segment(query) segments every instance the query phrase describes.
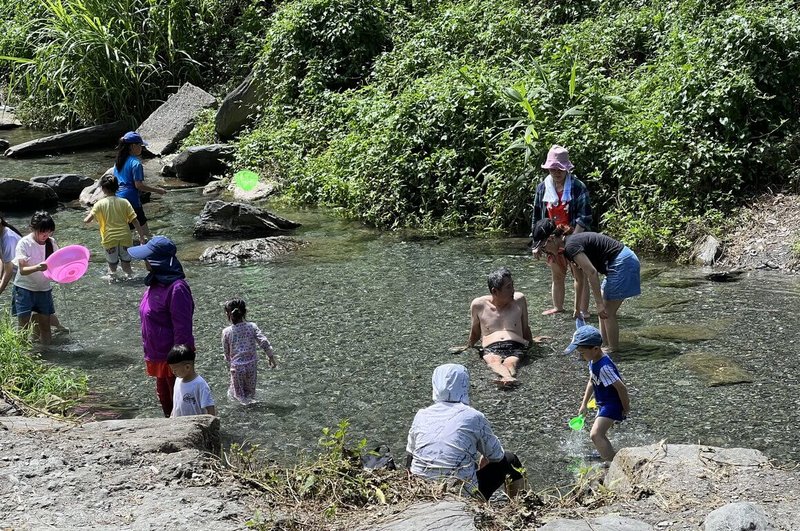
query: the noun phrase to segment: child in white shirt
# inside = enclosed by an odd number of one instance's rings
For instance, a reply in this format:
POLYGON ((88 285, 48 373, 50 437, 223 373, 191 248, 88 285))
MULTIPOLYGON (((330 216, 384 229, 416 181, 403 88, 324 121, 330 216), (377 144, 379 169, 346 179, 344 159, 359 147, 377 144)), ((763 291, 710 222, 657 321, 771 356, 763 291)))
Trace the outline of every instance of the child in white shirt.
POLYGON ((173 407, 170 417, 186 416, 207 414, 216 416, 216 409, 210 388, 206 381, 195 372, 195 351, 186 345, 175 345, 171 350, 168 356, 167 361, 176 378, 173 395, 173 407))

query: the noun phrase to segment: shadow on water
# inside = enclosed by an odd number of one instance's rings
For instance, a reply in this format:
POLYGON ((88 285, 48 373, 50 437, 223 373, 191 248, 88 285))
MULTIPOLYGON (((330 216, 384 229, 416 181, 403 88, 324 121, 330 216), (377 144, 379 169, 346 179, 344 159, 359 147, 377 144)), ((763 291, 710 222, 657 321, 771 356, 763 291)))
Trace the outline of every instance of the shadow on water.
MULTIPOLYGON (((570 462, 593 451, 587 430, 573 434, 565 422, 577 412, 588 375, 585 363, 562 353, 574 330, 574 321, 566 314, 544 317, 539 312, 550 304, 550 275, 545 263, 531 260, 526 238, 415 239, 396 234, 382 234, 338 217, 331 211, 272 207, 278 214, 304 223, 296 235, 310 243, 298 252, 263 264, 239 267, 200 264, 197 259, 204 248, 219 241, 196 241, 191 234, 195 219, 208 199, 197 190, 187 190, 157 198, 145 208, 160 231, 175 239, 197 304, 194 317, 199 373, 211 383, 226 440, 256 442, 276 460, 291 461, 300 453, 315 449, 322 428, 350 418, 352 441, 366 437, 372 446, 386 442, 397 456, 404 452, 408 428, 417 409, 430 404, 430 374, 439 363, 463 363, 471 372, 471 403, 485 414, 506 448, 519 453, 537 488, 571 479, 570 462), (487 292, 486 274, 504 264, 512 270, 517 288, 527 294, 533 333, 554 338, 536 350, 519 373, 520 387, 500 393, 483 361, 472 351, 452 353, 449 347, 465 344, 469 332, 469 301, 487 292), (227 399, 228 375, 221 351, 220 334, 227 323, 221 304, 236 295, 247 300, 249 317, 265 331, 274 345, 279 365, 277 370, 259 369, 257 404, 246 408, 227 399)), ((764 404, 776 411, 794 411, 800 384, 787 355, 796 355, 795 326, 787 321, 785 309, 800 306, 798 279, 764 272, 747 273, 734 283, 699 282, 690 286, 669 280, 701 278, 704 271, 645 260, 643 295, 626 302, 621 311, 623 351, 613 355, 631 392, 632 416, 611 432, 616 447, 661 441, 756 447, 775 459, 800 459, 795 434, 778 423, 762 421, 764 404), (684 364, 671 362, 696 347, 728 357, 752 375, 753 383, 710 387, 684 364)), ((141 264, 133 264, 138 280, 108 284, 96 227, 82 224, 83 211, 66 209, 56 212, 56 238, 61 245, 80 243, 93 250, 91 269, 80 281, 55 289, 55 304, 63 323, 71 329, 67 342, 45 352, 46 360, 85 371, 101 405, 119 406, 126 416, 161 417, 152 381, 144 375, 138 314, 145 272, 141 264)), ((98 175, 109 165, 104 151, 88 161, 68 158, 63 164, 83 164, 89 175, 98 175)), ((35 161, 15 168, 38 173, 35 161)), ((9 221, 23 227, 29 220, 17 215, 9 221)), ((9 297, 1 297, 0 310, 9 308, 9 297)), ((9 161, 0 160, 0 171, 5 175, 9 161)))

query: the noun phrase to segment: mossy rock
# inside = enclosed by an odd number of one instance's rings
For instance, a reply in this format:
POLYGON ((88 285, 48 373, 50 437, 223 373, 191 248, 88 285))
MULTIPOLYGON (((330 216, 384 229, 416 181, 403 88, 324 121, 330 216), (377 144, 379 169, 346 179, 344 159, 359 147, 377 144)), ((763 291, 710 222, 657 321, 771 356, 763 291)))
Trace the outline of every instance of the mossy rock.
POLYGON ((748 383, 752 383, 754 379, 753 375, 742 367, 728 356, 699 351, 684 354, 677 359, 676 363, 694 373, 710 387, 748 383))
POLYGON ((676 278, 662 278, 657 281, 657 285, 660 287, 667 288, 684 289, 694 287, 703 284, 703 281, 698 279, 676 278))
POLYGON ((644 282, 645 281, 651 280, 657 277, 668 270, 666 267, 646 267, 641 270, 640 275, 640 280, 644 282))
POLYGON ((627 337, 627 334, 621 334, 620 339, 619 351, 615 352, 610 355, 613 360, 618 361, 636 361, 666 359, 673 359, 680 356, 681 352, 679 348, 667 343, 653 342, 642 342, 635 337, 627 337))
POLYGON ((638 335, 646 338, 660 341, 679 342, 685 342, 690 343, 710 340, 716 338, 719 334, 719 327, 708 324, 697 325, 691 324, 675 324, 673 325, 659 325, 642 328, 637 330, 638 335))
POLYGON ((680 298, 676 297, 672 294, 668 294, 653 292, 651 292, 636 299, 635 300, 638 307, 646 309, 659 309, 687 304, 693 300, 692 298, 680 298))

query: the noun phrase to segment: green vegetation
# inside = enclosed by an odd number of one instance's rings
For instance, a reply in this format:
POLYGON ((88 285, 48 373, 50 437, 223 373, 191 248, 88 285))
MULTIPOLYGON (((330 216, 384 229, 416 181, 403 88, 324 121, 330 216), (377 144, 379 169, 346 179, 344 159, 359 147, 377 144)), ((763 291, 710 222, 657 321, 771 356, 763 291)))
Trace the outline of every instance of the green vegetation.
MULTIPOLYGON (((98 121, 126 115, 142 116, 172 86, 189 79, 208 89, 226 88, 242 79, 257 55, 255 78, 263 96, 257 122, 238 139, 238 167, 252 169, 279 183, 293 202, 338 206, 347 214, 384 229, 407 227, 450 233, 493 231, 527 234, 534 188, 544 174, 538 167, 553 142, 569 147, 577 175, 587 183, 596 209, 598 226, 634 247, 670 253, 686 251, 694 239, 694 226, 719 231, 730 210, 755 193, 800 184, 800 97, 795 85, 800 73, 800 15, 791 0, 727 0, 712 3, 695 0, 578 0, 573 2, 505 0, 291 0, 281 3, 265 24, 271 6, 240 0, 112 0, 22 0, 1 8, 0 55, 28 58, 32 62, 0 63, 33 122, 65 123, 98 121)), ((200 138, 208 138, 209 119, 200 138)))
POLYGON ((63 414, 82 396, 87 392, 87 378, 67 369, 57 367, 47 364, 34 355, 30 354, 31 344, 28 333, 19 330, 13 325, 10 317, 6 314, 0 317, 0 388, 4 394, 19 400, 25 404, 49 412, 63 414))

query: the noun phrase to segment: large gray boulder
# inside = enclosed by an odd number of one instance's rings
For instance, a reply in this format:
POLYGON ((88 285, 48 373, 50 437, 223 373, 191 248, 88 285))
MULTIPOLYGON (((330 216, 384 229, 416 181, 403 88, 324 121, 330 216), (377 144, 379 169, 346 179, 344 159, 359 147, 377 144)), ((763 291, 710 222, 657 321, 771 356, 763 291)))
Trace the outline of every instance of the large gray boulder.
POLYGON ((258 107, 262 98, 262 91, 256 79, 255 70, 249 74, 245 80, 225 97, 218 110, 215 119, 215 129, 219 137, 225 140, 232 138, 245 126, 249 124, 258 112, 258 107))
POLYGON ((265 262, 289 253, 305 245, 304 241, 286 236, 275 236, 264 238, 252 239, 234 243, 217 245, 207 248, 200 257, 200 262, 213 263, 241 264, 259 262, 265 262))
POLYGON ((22 125, 16 117, 13 107, 5 106, 0 104, 0 130, 11 129, 19 127, 22 125))
POLYGON ((213 106, 216 102, 213 96, 201 89, 187 82, 176 93, 172 95, 159 107, 138 127, 137 131, 144 139, 148 143, 147 150, 156 155, 164 155, 174 152, 178 147, 181 141, 188 136, 194 126, 195 121, 199 113, 205 108, 213 106))
POLYGON ((219 236, 257 237, 278 235, 301 226, 300 224, 275 215, 265 210, 241 203, 230 203, 219 200, 208 201, 201 213, 194 229, 194 237, 201 238, 219 236))
POLYGON ((13 211, 30 211, 55 207, 58 203, 58 197, 55 190, 44 184, 16 179, 12 179, 0 178, 0 210, 13 211))
POLYGON ((118 140, 130 127, 126 121, 122 120, 117 122, 84 128, 54 135, 34 140, 13 146, 5 151, 5 157, 29 157, 57 153, 70 152, 83 149, 102 147, 107 147, 115 144, 118 140))
POLYGON ((370 526, 359 528, 363 531, 444 531, 448 530, 473 531, 477 529, 474 524, 474 515, 469 511, 468 506, 464 501, 446 500, 431 502, 419 502, 411 505, 399 513, 391 517, 382 524, 370 524, 370 526))
POLYGON ((206 183, 212 175, 222 175, 228 168, 229 162, 233 160, 235 152, 234 146, 222 144, 211 144, 191 147, 184 151, 174 158, 168 166, 168 171, 182 180, 199 183, 206 183))
POLYGON ((31 182, 35 182, 44 184, 54 189, 60 201, 67 202, 79 198, 82 190, 94 183, 93 179, 84 175, 70 174, 62 174, 60 175, 37 176, 30 178, 31 182))
POLYGON ((602 517, 577 520, 573 520, 560 518, 552 521, 538 528, 537 531, 596 531, 600 530, 605 531, 653 531, 654 527, 642 521, 620 516, 607 515, 602 517))
POLYGON ((698 265, 709 266, 713 265, 716 260, 722 255, 722 250, 721 245, 718 239, 711 235, 706 235, 695 243, 692 255, 693 262, 698 265))
POLYGON ((763 509, 759 505, 748 502, 738 502, 725 505, 709 513, 704 522, 704 531, 766 531, 770 529, 767 515, 763 509))

